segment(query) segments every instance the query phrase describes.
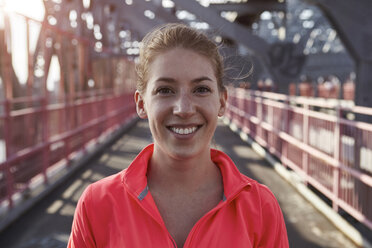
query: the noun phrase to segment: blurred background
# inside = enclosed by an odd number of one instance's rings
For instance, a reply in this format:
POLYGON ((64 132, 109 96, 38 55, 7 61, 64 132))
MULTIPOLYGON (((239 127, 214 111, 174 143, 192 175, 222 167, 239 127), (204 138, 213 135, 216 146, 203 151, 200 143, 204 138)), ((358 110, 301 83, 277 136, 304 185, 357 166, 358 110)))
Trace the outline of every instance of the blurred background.
MULTIPOLYGON (((287 184, 297 189, 302 186, 325 206, 313 210, 314 216, 321 212, 330 219, 330 226, 323 220, 311 227, 313 238, 297 236, 302 227, 295 226, 288 231, 293 247, 348 247, 352 245, 370 247, 372 236, 372 19, 372 1, 365 0, 136 0, 0 0, 0 247, 65 247, 77 199, 86 185, 73 180, 88 173, 87 163, 99 164, 108 151, 120 149, 119 164, 129 164, 133 156, 125 157, 127 153, 136 154, 144 144, 151 143, 151 137, 136 131, 139 127, 145 134, 148 130, 144 122, 138 122, 133 101, 136 80, 135 69, 141 40, 145 34, 158 25, 170 22, 180 22, 203 31, 218 44, 225 61, 225 81, 229 94, 228 111, 221 123, 229 132, 218 129, 216 136, 226 135, 216 143, 222 150, 227 148, 229 133, 236 133, 234 143, 245 140, 260 147, 286 174, 297 179, 287 184), (26 215, 36 216, 35 208, 39 209, 38 215, 46 217, 51 205, 58 209, 52 212, 62 214, 65 199, 70 201, 66 211, 68 217, 57 231, 43 230, 35 221, 49 225, 57 223, 55 215, 50 215, 45 223, 26 215), (22 223, 28 219, 31 232, 19 233, 22 223), (118 145, 126 135, 131 137, 123 149, 118 145), (61 185, 75 194, 62 193, 61 185), (330 233, 323 241, 319 241, 322 233, 330 233), (31 237, 37 235, 44 238, 32 241, 31 237)), ((281 184, 276 195, 283 209, 287 224, 291 222, 283 204, 290 201, 286 195, 280 196, 285 184, 281 184)), ((92 177, 91 182, 117 171, 109 170, 92 177)), ((249 152, 234 152, 236 159, 245 158, 249 152)), ((259 179, 267 185, 276 180, 270 177, 259 179)), ((109 163, 105 164, 94 168, 102 171, 109 163)), ((265 164, 264 159, 258 157, 257 164, 265 164)), ((268 166, 260 165, 257 170, 262 170, 268 166)), ((307 209, 305 202, 300 209, 307 209)), ((301 195, 307 202, 312 200, 301 195)))

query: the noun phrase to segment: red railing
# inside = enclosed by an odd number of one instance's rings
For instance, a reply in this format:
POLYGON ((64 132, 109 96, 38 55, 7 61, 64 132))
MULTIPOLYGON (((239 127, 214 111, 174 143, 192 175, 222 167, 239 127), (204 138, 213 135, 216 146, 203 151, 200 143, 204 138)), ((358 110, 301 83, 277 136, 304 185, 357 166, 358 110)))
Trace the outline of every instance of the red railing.
POLYGON ((302 177, 305 183, 309 183, 332 201, 333 207, 336 211, 341 208, 372 230, 372 124, 351 120, 357 115, 372 116, 372 109, 363 107, 342 105, 339 101, 315 100, 299 97, 294 97, 273 93, 253 91, 230 87, 227 114, 227 118, 239 128, 271 153, 281 160, 282 164, 289 167, 302 177))
POLYGON ((69 161, 75 157, 79 152, 84 152, 88 145, 97 143, 100 137, 105 135, 134 118, 136 114, 132 93, 124 93, 116 96, 113 92, 88 96, 77 100, 68 99, 62 104, 47 104, 47 99, 43 98, 34 99, 30 98, 7 100, 0 103, 1 112, 0 117, 1 137, 5 141, 0 149, 5 150, 5 161, 0 161, 0 202, 8 201, 10 208, 13 203, 15 193, 25 191, 36 176, 43 175, 44 183, 48 183, 49 173, 57 163, 64 162, 64 166, 69 166, 69 161), (36 106, 18 110, 12 110, 13 106, 21 101, 36 106))

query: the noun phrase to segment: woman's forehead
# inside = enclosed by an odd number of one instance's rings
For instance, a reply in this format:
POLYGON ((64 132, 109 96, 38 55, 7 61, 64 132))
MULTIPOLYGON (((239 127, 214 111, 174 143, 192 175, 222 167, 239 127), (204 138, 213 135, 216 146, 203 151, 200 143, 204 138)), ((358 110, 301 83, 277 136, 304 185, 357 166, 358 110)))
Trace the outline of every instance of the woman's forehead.
POLYGON ((210 59, 203 55, 192 50, 183 48, 174 48, 167 51, 161 53, 156 56, 149 66, 149 77, 169 77, 186 76, 197 77, 197 78, 205 76, 206 77, 211 77, 215 78, 213 65, 210 59))

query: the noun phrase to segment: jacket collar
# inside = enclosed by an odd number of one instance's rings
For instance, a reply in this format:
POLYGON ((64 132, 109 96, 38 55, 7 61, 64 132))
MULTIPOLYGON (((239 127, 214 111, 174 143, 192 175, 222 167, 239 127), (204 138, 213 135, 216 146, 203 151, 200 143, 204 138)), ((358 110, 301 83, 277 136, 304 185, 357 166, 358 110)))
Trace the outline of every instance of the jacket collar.
POLYGON ((212 160, 219 168, 221 172, 223 180, 224 193, 224 197, 228 200, 234 197, 238 193, 246 187, 248 190, 251 186, 249 179, 241 174, 230 157, 221 151, 213 149, 211 149, 211 156, 212 160))
MULTIPOLYGON (((141 151, 126 170, 123 171, 122 176, 122 180, 123 184, 127 187, 130 192, 135 195, 138 199, 142 200, 146 195, 148 191, 147 182, 147 171, 149 162, 153 153, 154 148, 154 144, 150 144, 141 151)), ((238 170, 232 160, 224 153, 218 150, 211 149, 211 156, 212 160, 219 168, 221 172, 223 180, 224 192, 224 200, 228 200, 232 198, 245 187, 250 188, 251 184, 248 178, 243 176, 238 170)))

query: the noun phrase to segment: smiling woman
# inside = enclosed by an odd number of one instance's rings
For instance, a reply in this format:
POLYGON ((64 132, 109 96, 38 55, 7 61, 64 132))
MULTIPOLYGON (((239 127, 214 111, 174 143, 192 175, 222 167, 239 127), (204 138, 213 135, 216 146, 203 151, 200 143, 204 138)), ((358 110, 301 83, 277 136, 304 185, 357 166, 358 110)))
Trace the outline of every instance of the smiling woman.
POLYGON ((143 39, 137 71, 138 77, 137 90, 134 96, 139 117, 148 120, 154 143, 145 148, 131 164, 128 168, 117 174, 90 185, 82 195, 77 206, 68 247, 240 247, 288 247, 288 241, 282 213, 276 199, 268 188, 241 174, 228 156, 222 152, 211 148, 211 141, 216 129, 218 118, 225 113, 227 93, 222 81, 223 71, 223 63, 217 47, 207 36, 194 29, 181 24, 167 24, 152 31, 143 39))

